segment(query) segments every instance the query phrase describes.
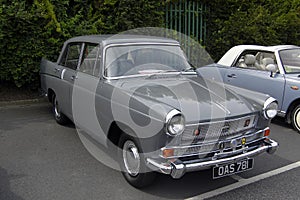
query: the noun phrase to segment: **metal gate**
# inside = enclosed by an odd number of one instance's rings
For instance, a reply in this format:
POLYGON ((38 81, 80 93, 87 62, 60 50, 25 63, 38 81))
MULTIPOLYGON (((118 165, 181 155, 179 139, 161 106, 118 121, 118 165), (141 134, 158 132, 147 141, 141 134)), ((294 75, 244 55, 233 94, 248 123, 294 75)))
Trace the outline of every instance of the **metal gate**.
POLYGON ((166 5, 166 14, 165 18, 166 24, 166 28, 170 29, 175 30, 188 36, 190 36, 194 39, 204 44, 206 37, 206 25, 205 14, 207 10, 207 6, 203 3, 198 0, 178 0, 178 1, 170 3, 166 5))

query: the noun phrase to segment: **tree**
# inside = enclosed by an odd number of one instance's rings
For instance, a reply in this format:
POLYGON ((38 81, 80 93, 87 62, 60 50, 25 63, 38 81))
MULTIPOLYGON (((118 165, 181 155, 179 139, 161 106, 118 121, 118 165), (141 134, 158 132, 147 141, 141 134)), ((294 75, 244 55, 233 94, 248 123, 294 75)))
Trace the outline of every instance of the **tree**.
POLYGON ((208 26, 209 32, 207 49, 217 61, 229 48, 236 45, 245 44, 269 45, 290 44, 300 44, 299 30, 300 26, 300 0, 269 0, 265 1, 259 0, 230 0, 226 1, 216 0, 206 2, 209 4, 211 13, 208 26))

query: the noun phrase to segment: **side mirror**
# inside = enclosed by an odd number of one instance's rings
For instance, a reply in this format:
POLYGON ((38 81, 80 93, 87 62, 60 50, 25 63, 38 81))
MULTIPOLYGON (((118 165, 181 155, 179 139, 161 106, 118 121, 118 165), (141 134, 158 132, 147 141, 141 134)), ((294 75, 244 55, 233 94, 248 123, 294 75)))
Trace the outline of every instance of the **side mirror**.
POLYGON ((274 75, 277 71, 277 67, 273 64, 269 64, 266 66, 266 70, 270 72, 271 72, 271 73, 270 77, 274 77, 274 75))

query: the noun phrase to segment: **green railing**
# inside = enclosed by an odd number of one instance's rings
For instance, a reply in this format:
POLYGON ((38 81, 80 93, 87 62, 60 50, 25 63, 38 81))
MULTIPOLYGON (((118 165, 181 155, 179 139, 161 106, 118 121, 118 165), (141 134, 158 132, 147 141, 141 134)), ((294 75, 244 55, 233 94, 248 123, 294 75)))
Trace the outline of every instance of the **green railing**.
POLYGON ((170 3, 166 5, 166 14, 165 18, 166 24, 166 28, 170 29, 175 30, 188 36, 190 36, 194 39, 204 44, 206 37, 206 25, 205 14, 207 11, 207 6, 203 3, 198 0, 178 0, 178 1, 170 3))

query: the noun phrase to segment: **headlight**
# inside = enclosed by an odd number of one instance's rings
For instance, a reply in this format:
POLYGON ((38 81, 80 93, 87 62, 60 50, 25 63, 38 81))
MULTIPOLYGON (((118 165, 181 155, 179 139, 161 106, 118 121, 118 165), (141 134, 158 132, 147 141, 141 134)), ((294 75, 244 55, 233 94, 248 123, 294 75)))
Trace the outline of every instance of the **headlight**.
POLYGON ((278 107, 278 103, 277 103, 276 99, 275 99, 271 97, 270 97, 265 101, 263 110, 263 114, 266 119, 270 119, 274 118, 277 114, 278 107))
POLYGON ((177 110, 173 109, 175 110, 170 111, 167 115, 166 120, 166 133, 171 136, 174 136, 179 135, 184 131, 185 125, 185 119, 183 115, 177 110))

